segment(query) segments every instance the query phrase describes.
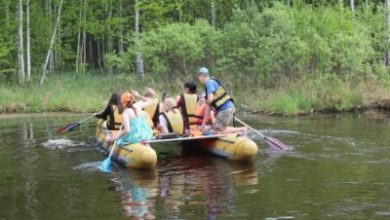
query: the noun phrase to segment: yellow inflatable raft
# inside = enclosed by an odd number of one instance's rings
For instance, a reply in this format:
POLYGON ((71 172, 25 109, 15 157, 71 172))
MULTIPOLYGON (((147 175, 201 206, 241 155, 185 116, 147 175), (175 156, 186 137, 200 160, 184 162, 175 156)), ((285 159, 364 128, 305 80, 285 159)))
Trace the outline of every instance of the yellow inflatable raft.
MULTIPOLYGON (((155 151, 148 145, 137 143, 138 144, 133 144, 122 146, 117 146, 112 155, 112 159, 119 164, 127 168, 142 169, 147 169, 154 168, 157 162, 157 155, 155 151)), ((107 154, 110 152, 112 145, 107 143, 106 140, 108 134, 114 131, 109 131, 106 129, 106 125, 105 121, 99 120, 97 126, 96 135, 97 141, 99 145, 107 154)))
POLYGON ((256 143, 245 136, 241 136, 237 134, 230 134, 225 136, 216 138, 204 139, 184 141, 182 143, 184 147, 199 147, 208 151, 217 156, 225 158, 229 160, 238 161, 250 161, 257 155, 258 151, 258 147, 256 143))

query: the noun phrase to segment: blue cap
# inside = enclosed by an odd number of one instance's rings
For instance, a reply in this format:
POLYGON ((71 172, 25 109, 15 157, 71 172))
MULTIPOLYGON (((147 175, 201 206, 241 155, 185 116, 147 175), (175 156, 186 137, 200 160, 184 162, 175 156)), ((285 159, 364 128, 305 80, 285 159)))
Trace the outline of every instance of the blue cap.
POLYGON ((200 69, 199 67, 198 74, 202 74, 207 75, 209 74, 209 70, 205 67, 201 67, 200 69))

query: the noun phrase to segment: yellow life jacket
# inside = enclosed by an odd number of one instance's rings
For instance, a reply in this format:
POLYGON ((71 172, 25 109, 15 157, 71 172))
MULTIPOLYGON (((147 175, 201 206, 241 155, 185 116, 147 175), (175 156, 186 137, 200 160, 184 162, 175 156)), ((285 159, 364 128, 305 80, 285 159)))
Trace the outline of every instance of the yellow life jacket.
POLYGON ((154 126, 153 122, 150 117, 149 114, 147 114, 144 110, 143 113, 145 116, 148 123, 151 128, 155 127, 154 126))
POLYGON ((158 118, 160 113, 160 109, 159 100, 157 99, 153 99, 152 102, 152 104, 144 108, 144 111, 148 114, 154 125, 156 125, 158 122, 158 118))
POLYGON ((172 112, 168 112, 168 113, 163 112, 162 114, 167 121, 168 131, 170 132, 174 132, 180 135, 184 133, 185 129, 184 122, 182 115, 178 112, 176 113, 172 112))
MULTIPOLYGON (((229 101, 232 101, 233 103, 233 100, 227 92, 226 90, 218 80, 214 78, 211 78, 211 80, 213 80, 217 82, 219 86, 217 90, 214 93, 213 101, 212 101, 211 105, 217 110, 225 103, 229 101)), ((207 93, 207 88, 205 85, 205 91, 207 95, 208 91, 207 93)))
POLYGON ((107 129, 112 130, 119 130, 122 124, 122 116, 117 105, 113 105, 112 108, 111 114, 109 116, 107 122, 107 129))
POLYGON ((196 114, 197 112, 197 95, 195 94, 182 94, 181 97, 183 101, 182 111, 185 123, 188 125, 197 124, 198 120, 204 117, 201 116, 196 114))

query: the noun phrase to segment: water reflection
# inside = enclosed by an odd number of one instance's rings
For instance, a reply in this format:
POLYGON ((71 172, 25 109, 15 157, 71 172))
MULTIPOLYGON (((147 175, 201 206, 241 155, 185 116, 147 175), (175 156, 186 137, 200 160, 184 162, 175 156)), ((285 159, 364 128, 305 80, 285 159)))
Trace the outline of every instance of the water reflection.
MULTIPOLYGON (((222 160, 217 160, 207 157, 191 157, 177 158, 174 160, 167 161, 159 167, 160 185, 160 191, 159 195, 164 211, 164 216, 171 218, 176 218, 180 216, 203 216, 207 219, 213 219, 220 215, 227 215, 235 213, 236 189, 239 185, 258 185, 258 179, 256 170, 252 164, 245 164, 233 163, 222 160)), ((249 190, 246 193, 254 193, 249 190)))
POLYGON ((166 218, 170 219, 187 217, 209 219, 214 219, 221 215, 228 215, 236 213, 237 188, 243 186, 244 190, 240 194, 252 194, 257 192, 257 187, 259 183, 256 169, 253 164, 232 163, 224 160, 218 160, 208 157, 179 157, 169 158, 160 163, 157 170, 147 171, 119 170, 117 176, 111 180, 120 196, 124 215, 132 219, 155 219, 166 218))
POLYGON ((153 212, 155 206, 155 202, 157 181, 157 174, 156 170, 140 171, 127 171, 123 170, 119 172, 119 176, 112 179, 111 180, 115 187, 115 190, 120 193, 120 196, 124 215, 133 219, 155 219, 153 212))

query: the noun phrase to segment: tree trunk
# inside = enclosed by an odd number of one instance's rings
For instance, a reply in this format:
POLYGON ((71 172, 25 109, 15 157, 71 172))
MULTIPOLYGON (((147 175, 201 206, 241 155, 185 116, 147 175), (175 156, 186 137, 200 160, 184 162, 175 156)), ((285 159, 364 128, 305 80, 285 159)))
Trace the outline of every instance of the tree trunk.
POLYGON ((86 14, 87 4, 89 2, 85 1, 84 4, 84 8, 83 6, 84 12, 83 10, 84 18, 84 23, 82 37, 82 73, 85 73, 86 69, 86 62, 87 58, 86 43, 87 38, 86 35, 86 29, 87 13, 86 14))
POLYGON ((24 57, 23 36, 23 0, 19 0, 18 9, 17 7, 18 13, 17 12, 18 16, 18 65, 19 63, 18 72, 18 77, 19 83, 24 83, 25 77, 24 57))
POLYGON ((215 2, 216 1, 212 0, 211 5, 211 23, 214 28, 215 26, 216 16, 215 3, 215 2))
MULTIPOLYGON (((144 76, 144 67, 143 62, 142 53, 138 51, 136 55, 136 74, 141 78, 145 77, 144 76)), ((139 42, 139 15, 138 0, 135 0, 135 41, 138 48, 139 42)))
POLYGON ((83 0, 80 0, 80 4, 79 19, 79 26, 77 42, 76 57, 75 67, 76 69, 76 73, 79 73, 80 61, 80 53, 81 45, 80 47, 81 32, 82 20, 83 4, 83 0))
POLYGON ((43 83, 46 77, 47 67, 49 61, 52 56, 53 47, 55 40, 58 26, 60 21, 61 13, 62 8, 63 0, 61 0, 59 4, 57 19, 54 29, 51 39, 48 52, 44 63, 43 65, 42 72, 42 76, 40 81, 40 85, 43 85, 43 83))
MULTIPOLYGON (((122 20, 119 27, 119 33, 118 50, 119 54, 123 54, 124 50, 123 41, 123 27, 122 20)), ((119 3, 119 15, 120 19, 124 19, 121 17, 123 16, 122 7, 122 0, 120 0, 119 3)))
POLYGON ((27 25, 26 36, 27 40, 26 45, 27 53, 26 51, 27 59, 27 81, 31 81, 31 57, 30 36, 30 0, 27 0, 26 5, 26 27, 27 25))
MULTIPOLYGON (((386 0, 386 5, 387 11, 386 16, 387 14, 387 22, 388 34, 390 31, 390 0, 386 0)), ((390 49, 388 49, 387 54, 386 65, 390 65, 390 49)), ((390 35, 387 40, 388 40, 388 43, 390 43, 390 35)))
POLYGON ((108 52, 111 53, 112 51, 112 43, 111 26, 112 10, 111 0, 110 2, 109 0, 108 17, 108 52))
POLYGON ((355 13, 355 7, 354 0, 350 0, 350 6, 353 13, 355 13))

